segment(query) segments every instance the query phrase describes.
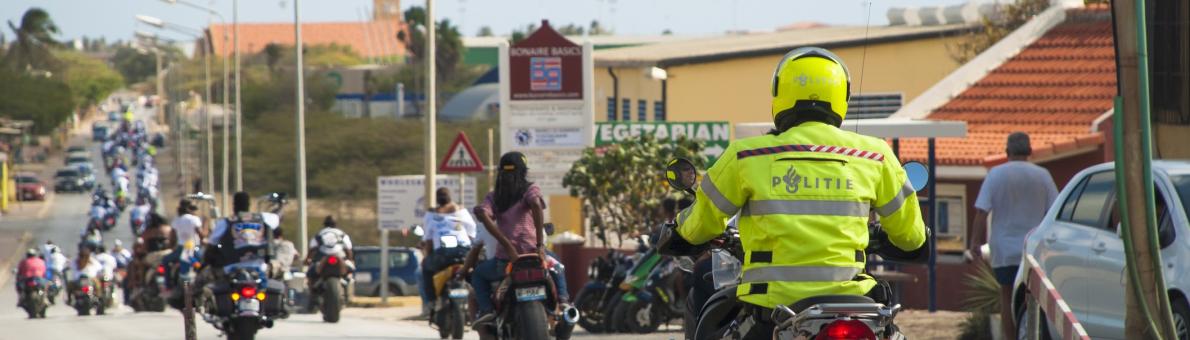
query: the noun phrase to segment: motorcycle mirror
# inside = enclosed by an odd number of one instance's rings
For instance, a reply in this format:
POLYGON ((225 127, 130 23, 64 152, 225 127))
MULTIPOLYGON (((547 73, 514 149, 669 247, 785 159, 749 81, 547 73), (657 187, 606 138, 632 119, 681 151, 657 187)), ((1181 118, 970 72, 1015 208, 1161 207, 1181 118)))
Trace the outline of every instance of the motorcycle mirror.
POLYGON ((919 162, 911 161, 904 164, 903 168, 911 185, 915 191, 922 191, 929 182, 929 173, 925 165, 919 162))
POLYGON ((691 161, 683 158, 677 158, 669 162, 666 168, 666 172, 665 177, 670 187, 684 191, 691 192, 697 182, 697 169, 691 161))

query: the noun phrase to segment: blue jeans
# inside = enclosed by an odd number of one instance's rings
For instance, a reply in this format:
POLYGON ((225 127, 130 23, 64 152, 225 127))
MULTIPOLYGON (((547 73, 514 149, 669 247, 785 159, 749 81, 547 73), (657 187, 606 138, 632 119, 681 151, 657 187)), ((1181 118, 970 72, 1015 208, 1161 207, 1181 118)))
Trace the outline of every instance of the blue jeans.
POLYGON ((424 306, 428 306, 433 300, 430 295, 430 290, 429 286, 432 285, 432 282, 425 282, 423 272, 430 269, 428 268, 429 262, 429 256, 424 257, 419 271, 415 274, 417 282, 420 297, 424 306))
POLYGON ((479 314, 481 315, 494 311, 494 304, 492 294, 492 284, 497 283, 504 279, 506 274, 505 269, 509 261, 502 259, 488 259, 482 261, 477 264, 472 274, 472 285, 475 291, 479 314))

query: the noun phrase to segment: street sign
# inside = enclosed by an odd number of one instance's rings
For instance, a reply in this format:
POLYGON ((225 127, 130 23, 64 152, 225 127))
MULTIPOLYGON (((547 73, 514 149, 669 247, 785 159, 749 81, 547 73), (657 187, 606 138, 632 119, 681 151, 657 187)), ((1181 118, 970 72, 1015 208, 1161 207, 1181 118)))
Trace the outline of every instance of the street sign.
POLYGON ((703 154, 707 157, 708 164, 712 164, 719 158, 730 142, 730 123, 726 122, 598 122, 595 137, 595 146, 601 146, 613 144, 645 134, 651 134, 660 141, 671 141, 682 135, 691 139, 702 141, 704 146, 703 154))
POLYGON ((438 171, 443 173, 452 172, 462 173, 469 172, 480 172, 484 171, 484 166, 475 150, 464 133, 460 131, 448 150, 439 167, 438 171))
POLYGON ((573 43, 553 29, 548 22, 543 21, 540 28, 525 39, 513 45, 501 45, 499 57, 500 83, 500 150, 502 154, 513 151, 524 152, 530 170, 529 175, 546 195, 567 195, 569 191, 561 186, 561 179, 584 149, 591 146, 594 138, 594 84, 593 47, 589 42, 582 45, 573 43))
MULTIPOLYGON (((404 175, 402 176, 382 176, 377 178, 377 220, 379 229, 399 230, 423 223, 426 208, 424 187, 425 175, 404 175)), ((458 202, 477 202, 475 179, 467 180, 460 184, 460 177, 452 176, 436 177, 436 187, 449 189, 453 198, 458 202)))

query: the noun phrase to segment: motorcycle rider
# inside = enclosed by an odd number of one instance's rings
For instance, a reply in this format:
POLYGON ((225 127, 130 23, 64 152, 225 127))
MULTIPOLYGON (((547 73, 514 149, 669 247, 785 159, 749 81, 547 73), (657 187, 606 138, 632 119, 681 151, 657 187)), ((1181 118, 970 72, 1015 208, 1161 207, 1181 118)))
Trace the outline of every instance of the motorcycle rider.
POLYGON ((199 208, 189 200, 184 199, 179 201, 177 212, 178 215, 171 224, 176 236, 175 243, 178 245, 184 245, 188 243, 195 245, 199 245, 207 233, 203 225, 203 220, 194 214, 199 208))
POLYGON ((294 262, 300 259, 300 254, 297 250, 293 242, 284 238, 283 229, 277 227, 273 232, 272 246, 274 250, 274 257, 271 262, 273 271, 272 277, 276 279, 284 278, 285 273, 289 272, 294 262))
POLYGON ((425 214, 424 222, 425 230, 423 236, 423 253, 428 255, 422 269, 422 283, 430 301, 436 300, 433 286, 433 278, 435 274, 453 264, 462 263, 472 244, 472 240, 476 237, 476 223, 469 212, 452 201, 449 189, 445 188, 438 188, 436 192, 436 202, 438 206, 425 214), (444 247, 443 238, 454 239, 455 246, 444 247))
MULTIPOLYGON (((35 278, 42 281, 46 276, 46 263, 43 259, 39 258, 37 250, 33 249, 28 249, 25 258, 19 263, 15 283, 16 291, 19 296, 22 291, 24 280, 30 278, 35 278)), ((18 301, 18 307, 20 306, 18 301)))
POLYGON ((309 241, 309 250, 307 256, 304 261, 305 265, 309 266, 307 273, 307 282, 311 284, 317 281, 318 274, 310 264, 319 262, 327 256, 334 255, 346 260, 347 266, 354 268, 351 264, 354 260, 351 240, 348 234, 337 228, 337 224, 333 217, 328 215, 324 220, 323 227, 316 236, 309 241))
POLYGON ((475 320, 474 325, 481 325, 494 319, 494 306, 491 284, 504 279, 505 268, 511 259, 515 259, 521 254, 537 254, 543 261, 546 259, 544 243, 544 215, 545 203, 539 187, 527 179, 527 167, 524 155, 519 152, 510 152, 502 155, 499 164, 499 170, 494 190, 488 194, 483 202, 474 210, 487 231, 497 240, 498 251, 495 258, 485 260, 476 265, 472 277, 472 284, 474 288, 480 317, 475 320))
POLYGON ((206 247, 203 252, 204 262, 221 274, 225 267, 236 264, 258 267, 261 272, 267 273, 268 259, 270 255, 268 236, 274 230, 279 228, 280 217, 272 213, 254 213, 250 212, 251 196, 245 192, 236 192, 233 197, 233 212, 231 216, 217 220, 210 236, 206 241, 206 247), (263 230, 252 228, 254 226, 263 226, 263 230))
MULTIPOLYGON (((678 214, 670 248, 679 249, 708 242, 723 233, 726 220, 739 212, 739 232, 745 255, 741 280, 736 291, 741 300, 757 310, 747 312, 758 322, 744 338, 772 336, 771 309, 778 305, 789 305, 806 298, 825 295, 863 295, 880 291, 874 279, 861 273, 867 256, 863 253, 868 241, 867 221, 870 208, 876 210, 893 246, 908 252, 922 248, 927 236, 915 192, 886 141, 838 129, 847 111, 850 79, 842 60, 825 49, 804 46, 787 53, 777 65, 772 82, 772 115, 777 128, 766 135, 733 141, 720 159, 709 169, 698 188, 694 205, 678 214)), ((692 277, 703 277, 697 271, 692 277)))
POLYGON ((135 206, 130 210, 130 221, 141 220, 141 225, 134 232, 138 235, 142 233, 146 226, 148 214, 152 211, 152 207, 147 197, 138 195, 135 206))
POLYGON ((99 287, 98 281, 99 275, 103 268, 102 264, 92 256, 91 248, 81 248, 77 257, 74 261, 71 261, 71 268, 68 292, 72 293, 67 294, 68 304, 73 304, 73 293, 80 285, 80 280, 85 279, 91 280, 94 287, 99 287))

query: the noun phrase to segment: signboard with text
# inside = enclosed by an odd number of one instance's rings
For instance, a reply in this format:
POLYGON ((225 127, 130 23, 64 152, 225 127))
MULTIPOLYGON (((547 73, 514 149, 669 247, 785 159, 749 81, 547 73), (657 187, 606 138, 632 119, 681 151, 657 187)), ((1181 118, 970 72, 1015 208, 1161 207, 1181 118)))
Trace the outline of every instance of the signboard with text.
POLYGON ((525 39, 511 46, 505 45, 500 46, 500 89, 501 93, 500 114, 500 154, 515 151, 525 153, 530 175, 546 195, 565 195, 569 192, 561 187, 561 179, 584 149, 593 145, 594 138, 593 71, 592 48, 590 44, 579 45, 570 41, 554 30, 547 21, 543 21, 541 27, 525 39))
POLYGON ((660 141, 670 141, 682 136, 692 139, 702 141, 704 148, 703 154, 707 156, 709 164, 717 160, 730 143, 730 123, 726 122, 599 122, 596 127, 595 140, 595 146, 601 146, 613 144, 645 134, 651 134, 660 141))
MULTIPOLYGON (((399 230, 423 223, 426 206, 425 198, 424 175, 405 175, 401 176, 382 176, 377 178, 377 221, 379 229, 399 230)), ((457 202, 474 205, 477 201, 475 179, 465 180, 461 190, 459 176, 442 176, 436 178, 436 187, 451 189, 451 195, 457 202)))

